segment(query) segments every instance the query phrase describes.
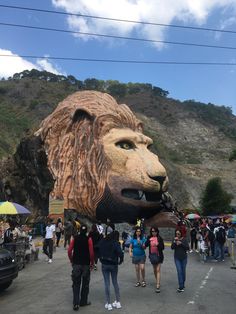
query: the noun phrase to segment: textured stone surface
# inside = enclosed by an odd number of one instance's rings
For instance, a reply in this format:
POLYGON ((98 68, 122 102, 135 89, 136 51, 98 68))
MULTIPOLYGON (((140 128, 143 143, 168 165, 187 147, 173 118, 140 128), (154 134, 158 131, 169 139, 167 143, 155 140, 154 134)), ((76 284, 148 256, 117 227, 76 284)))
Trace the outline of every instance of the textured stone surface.
MULTIPOLYGON (((36 136, 41 136, 48 159, 48 167, 55 181, 54 187, 50 195, 51 198, 64 200, 64 208, 73 209, 80 214, 104 221, 108 218, 115 222, 135 222, 138 217, 150 218, 164 209, 161 201, 162 193, 167 191, 168 179, 165 169, 159 161, 158 157, 147 148, 153 141, 142 133, 142 124, 126 105, 118 105, 114 99, 107 94, 97 92, 85 91, 72 94, 59 104, 55 111, 42 122, 40 129, 36 132, 36 136)), ((152 221, 157 224, 158 218, 152 221)))

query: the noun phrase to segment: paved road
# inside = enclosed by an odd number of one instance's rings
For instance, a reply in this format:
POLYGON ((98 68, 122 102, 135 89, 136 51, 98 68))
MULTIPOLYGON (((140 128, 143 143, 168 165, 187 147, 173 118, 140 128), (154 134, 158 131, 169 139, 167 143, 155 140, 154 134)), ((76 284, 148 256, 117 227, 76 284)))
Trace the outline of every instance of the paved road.
MULTIPOLYGON (((151 265, 147 261, 146 268, 146 274, 147 288, 134 288, 135 278, 134 269, 127 252, 125 255, 125 263, 119 267, 119 279, 121 294, 122 309, 114 309, 111 313, 160 314, 191 314, 195 313, 220 314, 236 314, 236 308, 235 296, 236 286, 236 270, 230 269, 230 263, 229 259, 222 263, 207 263, 203 264, 199 261, 199 257, 195 253, 189 254, 189 260, 187 268, 187 280, 185 293, 176 293, 177 283, 177 277, 175 267, 173 261, 173 253, 168 246, 165 251, 165 259, 162 269, 161 293, 157 295, 154 291, 155 287, 153 274, 151 265)), ((52 264, 46 264, 44 255, 40 253, 40 260, 31 264, 26 265, 25 269, 21 271, 11 287, 0 295, 0 313, 34 314, 49 313, 61 314, 68 313, 75 313, 72 309, 72 300, 71 281, 70 277, 71 267, 67 258, 66 251, 61 247, 56 252, 52 264)), ((92 304, 91 306, 80 308, 79 313, 97 314, 108 312, 104 308, 104 288, 102 275, 99 267, 98 271, 93 271, 91 276, 90 297, 92 304)))

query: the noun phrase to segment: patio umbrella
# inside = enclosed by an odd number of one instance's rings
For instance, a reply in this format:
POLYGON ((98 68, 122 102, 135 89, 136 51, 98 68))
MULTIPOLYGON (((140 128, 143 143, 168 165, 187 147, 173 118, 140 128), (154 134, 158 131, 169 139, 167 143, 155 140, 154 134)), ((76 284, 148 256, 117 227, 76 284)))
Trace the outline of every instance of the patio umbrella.
POLYGON ((0 202, 0 215, 9 215, 26 214, 30 214, 30 211, 24 207, 16 203, 11 202, 7 201, 3 202, 0 202))
POLYGON ((191 213, 185 216, 186 219, 191 219, 189 220, 194 219, 200 219, 200 216, 199 215, 194 213, 191 213))
POLYGON ((236 215, 231 215, 226 221, 227 223, 231 222, 232 224, 236 224, 236 215))

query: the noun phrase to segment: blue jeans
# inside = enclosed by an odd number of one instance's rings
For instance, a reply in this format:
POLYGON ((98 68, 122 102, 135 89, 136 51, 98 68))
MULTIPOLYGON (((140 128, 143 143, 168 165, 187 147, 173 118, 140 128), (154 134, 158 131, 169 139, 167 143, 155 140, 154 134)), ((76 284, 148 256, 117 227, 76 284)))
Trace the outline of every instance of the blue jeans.
POLYGON ((105 289, 106 302, 109 304, 111 303, 110 294, 110 275, 111 277, 112 283, 115 291, 116 301, 120 301, 120 297, 119 288, 117 280, 118 270, 118 265, 108 265, 102 264, 102 271, 104 279, 105 289))
POLYGON ((177 271, 178 278, 179 288, 182 289, 185 287, 186 273, 187 258, 183 259, 185 260, 181 260, 174 258, 177 271))
POLYGON ((224 260, 224 244, 220 244, 216 239, 215 243, 214 254, 214 258, 218 260, 224 260))

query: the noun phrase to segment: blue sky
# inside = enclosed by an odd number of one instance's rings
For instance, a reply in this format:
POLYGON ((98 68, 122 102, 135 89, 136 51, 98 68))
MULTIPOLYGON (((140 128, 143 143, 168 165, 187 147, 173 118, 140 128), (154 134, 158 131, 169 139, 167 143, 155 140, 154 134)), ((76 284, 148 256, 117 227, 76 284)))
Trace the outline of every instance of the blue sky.
MULTIPOLYGON (((232 107, 234 114, 236 114, 236 66, 174 65, 112 63, 54 60, 46 59, 12 58, 0 56, 0 77, 8 77, 17 72, 32 68, 43 69, 59 74, 72 75, 81 80, 92 77, 105 80, 118 80, 122 82, 138 82, 149 83, 169 91, 169 96, 181 100, 192 99, 203 102, 232 107)), ((6 26, 0 24, 0 55, 33 55, 40 56, 124 60, 157 61, 236 63, 236 49, 218 49, 145 42, 77 35, 70 33, 53 32, 6 26)), ((47 10, 54 10, 63 12, 137 21, 200 27, 227 30, 236 30, 236 0, 105 0, 44 0, 40 1, 20 0, 0 0, 0 5, 17 6, 47 10)), ((156 26, 79 17, 5 8, 0 6, 0 23, 8 23, 68 30, 156 40, 194 43, 208 45, 236 47, 236 33, 225 33, 156 26)))

